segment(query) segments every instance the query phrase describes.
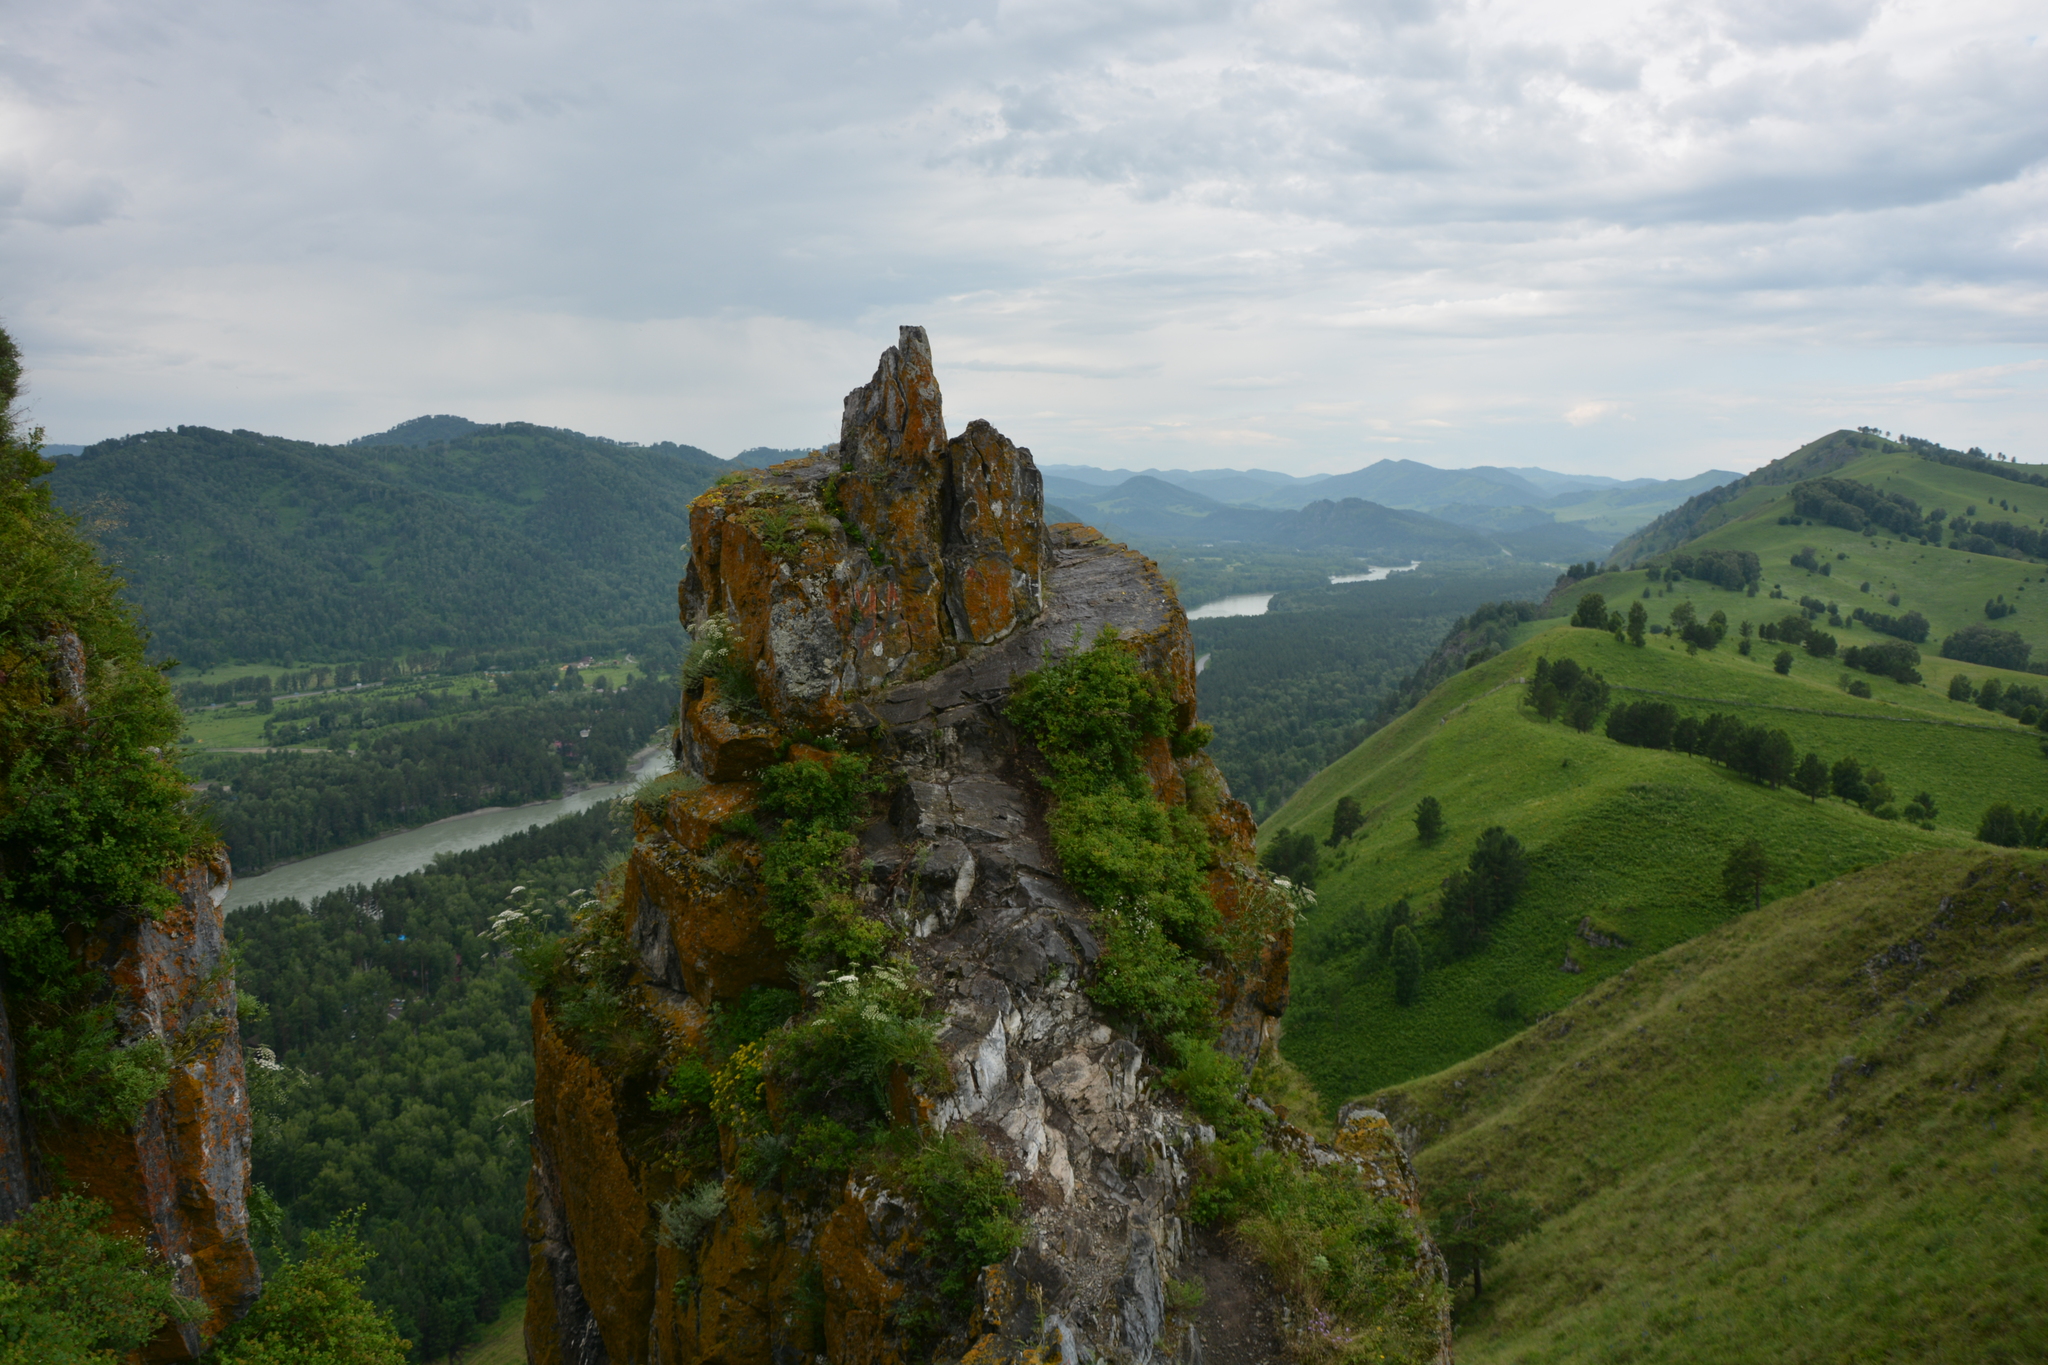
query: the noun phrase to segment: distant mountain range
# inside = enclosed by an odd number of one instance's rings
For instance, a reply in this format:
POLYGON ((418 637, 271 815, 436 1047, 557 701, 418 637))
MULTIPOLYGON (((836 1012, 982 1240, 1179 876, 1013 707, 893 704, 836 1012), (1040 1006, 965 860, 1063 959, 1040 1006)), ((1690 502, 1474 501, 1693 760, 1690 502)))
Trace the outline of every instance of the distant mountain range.
MULTIPOLYGON (((155 638, 155 652, 196 664, 366 658, 431 648, 622 642, 673 631, 673 596, 659 585, 680 576, 688 502, 721 473, 798 458, 805 450, 755 447, 726 460, 684 443, 643 445, 526 423, 487 424, 436 413, 334 446, 189 426, 50 451, 61 456, 49 484, 61 503, 81 515, 123 575, 155 638)), ((1715 471, 1684 481, 1618 480, 1528 468, 1442 470, 1414 461, 1385 460, 1348 474, 1300 478, 1268 470, 1118 472, 1068 464, 1044 466, 1049 520, 1083 520, 1132 541, 1183 544, 1229 542, 1344 553, 1378 561, 1509 556, 1560 561, 1602 557, 1611 544, 1690 496, 1738 476, 1715 471)))
MULTIPOLYGON (((1234 540, 1300 545, 1299 534, 1338 535, 1346 527, 1342 547, 1391 532, 1396 523, 1357 512, 1322 514, 1305 522, 1284 516, 1324 502, 1340 507, 1351 500, 1388 511, 1408 512, 1476 534, 1460 538, 1430 532, 1447 546, 1462 543, 1552 559, 1602 555, 1610 545, 1687 498, 1740 477, 1729 471, 1710 471, 1686 480, 1618 479, 1561 473, 1534 467, 1445 470, 1410 460, 1384 460, 1344 475, 1299 477, 1266 470, 1150 470, 1139 473, 1057 464, 1043 466, 1048 501, 1121 535, 1157 540, 1234 540)), ((1409 521, 1408 533, 1422 533, 1423 523, 1409 521)))

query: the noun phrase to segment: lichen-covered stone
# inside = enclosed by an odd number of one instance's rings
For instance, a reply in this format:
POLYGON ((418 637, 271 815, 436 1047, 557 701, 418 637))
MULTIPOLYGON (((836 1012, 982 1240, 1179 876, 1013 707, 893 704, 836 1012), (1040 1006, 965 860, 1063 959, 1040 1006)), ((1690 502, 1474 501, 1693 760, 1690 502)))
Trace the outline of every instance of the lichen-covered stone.
POLYGON ((109 1205, 115 1230, 141 1235, 167 1259, 178 1292, 204 1301, 211 1312, 198 1322, 166 1325, 141 1353, 145 1361, 193 1360, 220 1329, 246 1311, 261 1289, 261 1277, 250 1240, 246 1193, 249 1175, 251 1130, 231 960, 226 951, 223 909, 230 873, 224 860, 185 869, 173 880, 179 900, 156 921, 109 915, 84 939, 81 956, 100 974, 125 1044, 152 1037, 168 1045, 174 1061, 169 1088, 149 1102, 138 1124, 126 1132, 54 1124, 42 1137, 43 1148, 62 1152, 64 1177, 79 1191, 109 1205))
MULTIPOLYGON (((949 438, 925 333, 905 327, 869 382, 848 397, 837 447, 721 483, 692 506, 690 567, 679 596, 687 625, 714 617, 751 674, 765 718, 754 727, 776 753, 834 763, 834 754, 778 738, 830 735, 891 775, 889 809, 858 831, 856 894, 865 912, 897 923, 938 1018, 948 1084, 920 1088, 899 1072, 889 1088, 896 1123, 936 1132, 969 1129, 1001 1160, 1028 1213, 1026 1245, 979 1279, 973 1312, 941 1358, 958 1361, 1166 1360, 1164 1288, 1188 1242, 1179 1213, 1202 1132, 1162 1090, 1141 1049, 1102 1018, 1084 990, 1100 954, 1092 908, 1064 882, 1045 830, 1047 793, 1027 770, 1003 710, 1015 679, 1113 629, 1168 686, 1183 733, 1195 720, 1195 673, 1187 619, 1156 564, 1082 525, 1044 526, 1041 482, 1029 454, 982 421, 949 438)), ((655 1160, 636 1166, 603 1069, 567 1049, 537 1010, 536 1270, 527 1326, 534 1360, 583 1363, 595 1332, 612 1361, 908 1365, 904 1306, 932 1302, 931 1233, 911 1199, 870 1177, 799 1199, 740 1177, 736 1134, 720 1133, 724 1212, 687 1252, 652 1244, 650 1211, 686 1178, 655 1160)), ((681 751, 708 784, 639 813, 624 888, 633 917, 639 1007, 680 1038, 752 985, 788 985, 789 958, 766 927, 758 842, 742 816, 755 811, 759 748, 738 759, 745 729, 718 704, 715 682, 690 701, 681 751)), ((1138 756, 1155 795, 1196 812, 1211 833, 1210 891, 1243 952, 1222 986, 1225 1048, 1249 1067, 1284 1002, 1293 908, 1253 866, 1255 825, 1211 761, 1157 739, 1138 756)))

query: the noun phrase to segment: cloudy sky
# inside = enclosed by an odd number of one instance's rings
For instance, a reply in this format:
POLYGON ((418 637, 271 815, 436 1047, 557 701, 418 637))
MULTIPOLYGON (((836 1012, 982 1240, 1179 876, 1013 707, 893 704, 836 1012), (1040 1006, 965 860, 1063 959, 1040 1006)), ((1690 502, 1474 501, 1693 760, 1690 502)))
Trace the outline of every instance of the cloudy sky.
POLYGON ((340 440, 428 411, 545 422, 625 439, 687 441, 720 453, 833 439, 839 402, 905 321, 930 328, 952 426, 985 415, 1046 462, 1343 471, 1385 456, 1645 475, 1755 466, 1837 426, 1868 424, 2048 461, 2048 65, 2040 0, 1694 0, 1690 3, 1272 0, 607 0, 530 4, 497 0, 9 0, 0 34, 0 318, 28 353, 33 414, 60 443, 186 423, 340 440))

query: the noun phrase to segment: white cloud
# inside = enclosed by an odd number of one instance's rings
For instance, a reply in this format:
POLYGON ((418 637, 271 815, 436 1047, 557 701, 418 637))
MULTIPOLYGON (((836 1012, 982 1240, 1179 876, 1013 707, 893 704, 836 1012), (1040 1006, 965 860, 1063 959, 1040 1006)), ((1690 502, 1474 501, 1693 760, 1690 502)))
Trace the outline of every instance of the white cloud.
POLYGON ((0 40, 0 315, 29 352, 37 416, 63 441, 185 421, 341 438, 428 410, 557 422, 628 438, 690 440, 719 451, 829 439, 837 404, 904 320, 931 325, 953 417, 988 415, 1047 459, 1145 467, 1160 444, 1189 461, 1343 470, 1398 428, 1426 460, 1548 462, 1631 473, 1687 464, 1756 464, 1832 427, 1865 422, 2023 454, 2047 415, 2038 378, 1932 382, 2038 358, 2048 262, 2048 55, 2024 41, 2031 11, 2015 3, 1721 0, 1712 6, 1313 0, 704 0, 678 5, 375 1, 328 9, 233 0, 17 0, 0 40), (1558 418, 1557 393, 1610 394, 1558 418))

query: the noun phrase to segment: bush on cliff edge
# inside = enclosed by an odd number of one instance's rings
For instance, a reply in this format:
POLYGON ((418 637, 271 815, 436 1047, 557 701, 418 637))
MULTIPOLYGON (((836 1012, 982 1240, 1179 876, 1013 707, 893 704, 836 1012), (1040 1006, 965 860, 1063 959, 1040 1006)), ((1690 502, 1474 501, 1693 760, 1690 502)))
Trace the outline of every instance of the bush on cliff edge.
POLYGON ((1090 646, 1017 680, 1007 715, 1037 747, 1055 803, 1047 824, 1065 879, 1099 908, 1104 950, 1089 994, 1101 1006, 1138 1023, 1161 1045, 1172 1034, 1212 1038, 1217 1031, 1215 990, 1200 965, 1217 951, 1220 919, 1205 887, 1211 852, 1207 832, 1193 810, 1160 802, 1146 780, 1142 756, 1147 740, 1176 738, 1174 708, 1164 681, 1141 670, 1134 650, 1106 625, 1090 646))

